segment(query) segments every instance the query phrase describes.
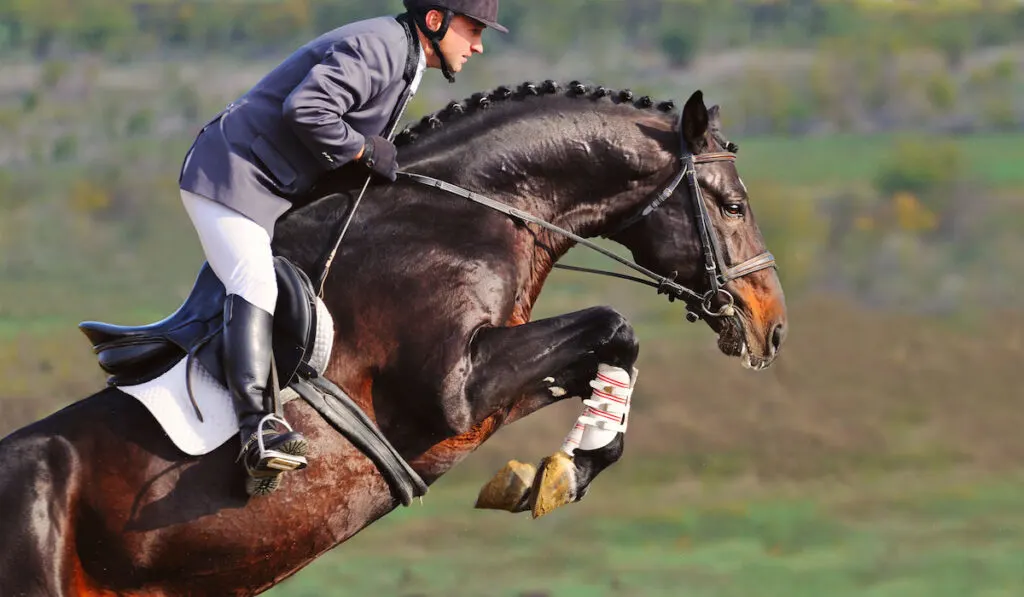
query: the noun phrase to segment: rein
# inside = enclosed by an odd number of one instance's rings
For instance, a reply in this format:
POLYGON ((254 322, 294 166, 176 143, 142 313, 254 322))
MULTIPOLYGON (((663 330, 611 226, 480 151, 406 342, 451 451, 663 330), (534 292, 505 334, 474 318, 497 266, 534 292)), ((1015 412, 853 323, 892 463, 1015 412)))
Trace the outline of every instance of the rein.
POLYGON ((668 294, 670 302, 681 298, 688 306, 687 321, 697 322, 702 317, 694 306, 699 304, 704 315, 715 317, 732 317, 735 313, 735 298, 725 287, 729 282, 760 270, 777 266, 773 255, 767 251, 741 263, 730 267, 725 264, 717 237, 713 232, 710 216, 696 177, 696 164, 736 160, 736 155, 727 151, 697 155, 685 152, 681 157, 682 167, 670 183, 634 214, 628 218, 612 232, 601 236, 611 237, 640 221, 655 211, 673 195, 680 184, 686 179, 694 201, 698 229, 705 259, 705 269, 711 290, 701 294, 618 255, 572 232, 518 209, 480 194, 432 177, 401 171, 399 175, 420 184, 464 198, 504 214, 521 224, 531 223, 566 237, 619 263, 643 275, 646 279, 602 270, 555 264, 555 268, 614 277, 654 287, 661 294, 668 294), (717 310, 712 310, 712 302, 719 296, 725 297, 726 303, 717 310))
MULTIPOLYGON (((661 276, 618 255, 574 233, 521 210, 466 189, 438 179, 423 175, 406 172, 399 172, 399 176, 408 178, 413 181, 472 201, 504 214, 522 224, 531 223, 564 236, 578 243, 602 254, 650 278, 653 282, 629 276, 607 272, 607 274, 635 281, 657 288, 661 291, 679 298, 687 298, 699 301, 702 296, 676 283, 667 277, 661 276)), ((582 269, 563 265, 563 269, 582 269)))

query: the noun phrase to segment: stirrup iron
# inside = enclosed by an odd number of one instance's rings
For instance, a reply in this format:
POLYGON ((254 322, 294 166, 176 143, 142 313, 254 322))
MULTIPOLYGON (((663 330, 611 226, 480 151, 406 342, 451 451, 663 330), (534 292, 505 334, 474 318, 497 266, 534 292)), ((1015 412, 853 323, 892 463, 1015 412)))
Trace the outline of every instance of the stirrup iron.
POLYGON ((261 419, 255 431, 242 447, 238 457, 244 462, 247 471, 251 477, 257 477, 266 476, 268 472, 275 475, 285 472, 306 468, 308 464, 304 449, 293 452, 279 449, 267 450, 264 440, 265 428, 268 423, 277 423, 284 427, 289 433, 295 431, 288 422, 273 414, 268 414, 261 419), (245 457, 255 441, 258 448, 258 458, 255 465, 250 464, 249 459, 245 457))

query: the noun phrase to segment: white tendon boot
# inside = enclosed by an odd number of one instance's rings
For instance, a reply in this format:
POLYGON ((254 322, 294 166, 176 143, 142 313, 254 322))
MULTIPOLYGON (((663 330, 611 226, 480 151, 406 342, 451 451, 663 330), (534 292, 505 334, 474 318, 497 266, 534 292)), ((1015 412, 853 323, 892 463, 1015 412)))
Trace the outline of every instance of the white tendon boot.
POLYGON ((634 367, 632 378, 624 369, 600 363, 596 378, 589 383, 592 390, 590 398, 584 400, 584 409, 563 444, 561 451, 571 457, 576 449, 592 450, 602 448, 610 444, 618 432, 626 432, 632 392, 635 385, 638 370, 634 367))

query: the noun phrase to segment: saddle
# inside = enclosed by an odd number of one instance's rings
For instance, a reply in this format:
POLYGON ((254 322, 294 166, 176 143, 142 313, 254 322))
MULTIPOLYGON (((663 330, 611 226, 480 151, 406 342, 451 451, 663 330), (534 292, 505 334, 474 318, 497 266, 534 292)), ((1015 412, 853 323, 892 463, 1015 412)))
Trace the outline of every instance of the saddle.
MULTIPOLYGON (((278 285, 278 294, 273 327, 273 352, 279 391, 290 387, 333 427, 373 461, 390 486, 396 498, 406 506, 427 492, 427 485, 389 442, 376 425, 343 390, 324 377, 311 365, 317 340, 317 305, 319 300, 307 275, 284 257, 276 256, 274 262, 278 285)), ((199 271, 190 295, 174 313, 159 322, 139 327, 127 327, 98 322, 83 322, 78 326, 91 342, 101 367, 108 375, 108 384, 114 386, 133 386, 146 383, 162 376, 187 357, 198 359, 203 368, 222 386, 227 386, 221 361, 223 350, 223 314, 226 290, 207 262, 199 271)))
MULTIPOLYGON (((100 366, 108 375, 107 384, 114 386, 130 386, 148 382, 166 373, 185 357, 192 354, 217 381, 226 385, 221 359, 223 340, 223 307, 226 297, 225 288, 208 264, 204 263, 198 274, 190 295, 174 313, 159 322, 143 326, 131 327, 88 321, 80 324, 79 328, 91 342, 100 366)), ((312 369, 309 363, 316 337, 316 298, 312 284, 306 274, 283 257, 276 256, 274 262, 278 285, 278 295, 273 328, 273 352, 278 375, 278 389, 285 389, 301 374, 308 378, 312 369)))

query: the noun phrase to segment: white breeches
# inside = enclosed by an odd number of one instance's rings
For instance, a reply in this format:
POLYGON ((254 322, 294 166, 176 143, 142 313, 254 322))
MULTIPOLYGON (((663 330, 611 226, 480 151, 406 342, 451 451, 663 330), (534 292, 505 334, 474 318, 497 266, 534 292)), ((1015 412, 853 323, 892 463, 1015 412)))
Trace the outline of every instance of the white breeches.
POLYGON ((236 294, 255 306, 273 315, 276 305, 278 292, 269 232, 264 228, 240 213, 210 199, 182 190, 181 197, 185 208, 197 232, 207 260, 215 274, 225 286, 227 294, 236 294))

